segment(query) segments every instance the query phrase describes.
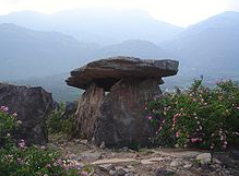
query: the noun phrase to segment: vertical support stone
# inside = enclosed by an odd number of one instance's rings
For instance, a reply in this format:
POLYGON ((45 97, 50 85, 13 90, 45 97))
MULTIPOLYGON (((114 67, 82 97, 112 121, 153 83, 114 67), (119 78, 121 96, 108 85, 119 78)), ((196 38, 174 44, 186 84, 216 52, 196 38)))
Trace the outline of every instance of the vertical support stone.
POLYGON ((93 137, 94 132, 95 128, 95 123, 97 115, 99 111, 99 108, 103 101, 105 96, 104 89, 99 87, 94 83, 92 83, 90 87, 84 92, 82 96, 79 100, 77 109, 75 115, 75 116, 77 123, 77 128, 73 137, 80 138, 85 138, 89 140, 91 140, 93 137))
POLYGON ((146 117, 144 106, 146 102, 152 99, 156 93, 160 92, 157 80, 149 79, 144 80, 138 79, 127 79, 123 79, 113 85, 100 108, 98 116, 96 119, 95 140, 95 144, 100 145, 104 140, 106 146, 117 145, 127 145, 131 143, 137 143, 141 145, 149 145, 149 137, 152 137, 154 132, 152 127, 149 123, 146 117))

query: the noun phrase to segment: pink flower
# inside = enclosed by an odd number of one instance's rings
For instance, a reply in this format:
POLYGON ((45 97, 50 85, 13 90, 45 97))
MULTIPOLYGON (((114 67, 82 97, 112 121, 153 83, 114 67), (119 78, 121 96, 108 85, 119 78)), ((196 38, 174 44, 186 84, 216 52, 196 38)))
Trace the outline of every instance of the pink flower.
POLYGON ((78 169, 82 169, 84 166, 84 164, 80 163, 79 163, 74 166, 78 169))
POLYGON ((179 114, 178 113, 174 115, 173 118, 179 117, 179 114))
POLYGON ((152 119, 152 116, 148 116, 147 119, 150 120, 152 119))
POLYGON ((156 131, 156 135, 157 134, 163 129, 161 125, 160 128, 156 131))
POLYGON ((9 110, 10 109, 6 106, 2 106, 1 105, 0 110, 4 112, 8 112, 9 110))
POLYGON ((18 144, 19 148, 24 149, 26 148, 26 145, 24 140, 22 139, 18 144))
POLYGON ((61 158, 60 157, 57 161, 57 164, 61 165, 63 162, 61 158))
POLYGON ((17 117, 18 115, 16 112, 12 114, 12 116, 17 117))
POLYGON ((176 135, 177 138, 180 137, 180 131, 178 131, 177 130, 176 135))
POLYGON ((227 146, 227 141, 224 141, 222 147, 225 149, 227 146))
POLYGON ((194 143, 200 141, 202 141, 202 139, 200 138, 191 138, 191 142, 194 143))
POLYGON ((84 171, 83 172, 82 170, 81 175, 86 176, 88 175, 88 173, 84 171))

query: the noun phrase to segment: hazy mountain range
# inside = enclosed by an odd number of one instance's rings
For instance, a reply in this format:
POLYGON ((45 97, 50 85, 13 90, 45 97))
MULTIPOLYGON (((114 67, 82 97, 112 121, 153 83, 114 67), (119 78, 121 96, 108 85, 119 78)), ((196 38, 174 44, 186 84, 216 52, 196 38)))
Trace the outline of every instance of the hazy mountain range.
POLYGON ((177 34, 181 32, 183 29, 179 27, 163 22, 154 19, 147 13, 143 11, 137 10, 123 10, 96 9, 91 8, 89 9, 73 10, 65 11, 57 13, 50 15, 45 15, 31 11, 27 11, 14 13, 0 17, 0 23, 13 23, 20 26, 31 29, 45 31, 56 31, 64 33, 73 36, 80 41, 85 41, 91 43, 96 43, 104 45, 110 44, 114 44, 122 42, 126 40, 136 39, 147 40, 157 43, 167 40, 177 34))
POLYGON ((186 66, 192 67, 206 71, 207 70, 211 70, 232 71, 238 70, 239 66, 239 12, 225 12, 225 13, 215 16, 207 20, 203 21, 188 28, 181 33, 177 36, 170 40, 160 44, 166 50, 173 53, 180 58, 181 62, 186 66))
MULTIPOLYGON (((175 84, 184 83, 188 80, 203 74, 209 79, 222 78, 230 78, 238 80, 239 72, 238 73, 239 64, 238 60, 239 54, 239 12, 226 12, 213 17, 184 29, 151 18, 147 13, 139 11, 109 11, 95 10, 91 11, 83 10, 74 11, 67 11, 51 15, 44 15, 33 12, 20 12, 7 15, 0 17, 0 80, 20 82, 20 83, 45 85, 49 91, 53 91, 62 85, 70 70, 83 65, 92 60, 118 55, 131 56, 146 58, 173 58, 180 61, 180 71, 178 75, 173 78, 175 84), (46 86, 47 81, 54 83, 54 85, 46 86), (53 82, 55 74, 56 82, 53 82), (43 77, 39 79, 36 77, 43 77)), ((63 92, 64 87, 57 93, 63 92)))

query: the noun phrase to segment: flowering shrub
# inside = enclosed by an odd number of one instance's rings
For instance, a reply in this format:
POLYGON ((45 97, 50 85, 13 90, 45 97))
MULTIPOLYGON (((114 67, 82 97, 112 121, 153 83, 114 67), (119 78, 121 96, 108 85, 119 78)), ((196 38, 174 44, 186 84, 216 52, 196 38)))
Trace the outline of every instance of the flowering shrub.
POLYGON ((161 96, 159 96, 153 101, 148 104, 147 108, 150 114, 147 118, 152 122, 157 129, 156 134, 153 140, 155 144, 169 146, 192 147, 210 149, 225 149, 229 145, 239 145, 239 87, 231 81, 219 82, 216 87, 212 89, 202 86, 202 80, 196 80, 187 91, 182 91, 178 89, 173 93, 165 93, 161 96))
POLYGON ((24 141, 19 142, 19 147, 12 147, 9 149, 5 148, 0 150, 0 173, 4 175, 14 176, 25 175, 30 175, 34 176, 37 175, 41 176, 46 175, 69 175, 71 176, 76 175, 80 175, 79 172, 80 174, 82 168, 79 169, 75 168, 76 166, 70 163, 66 160, 60 159, 60 153, 42 149, 39 147, 35 146, 27 148, 28 147, 24 146, 24 141))
POLYGON ((15 113, 11 115, 8 111, 8 107, 2 105, 0 108, 0 154, 0 175, 13 176, 17 176, 21 175, 22 176, 26 175, 37 176, 51 176, 55 175, 68 176, 79 176, 88 175, 89 168, 85 168, 82 164, 70 162, 69 160, 62 158, 60 152, 48 150, 45 146, 40 146, 42 147, 37 146, 27 147, 24 140, 19 141, 17 144, 11 140, 11 132, 17 127, 20 122, 17 118, 17 114, 15 113))
POLYGON ((11 136, 11 134, 10 132, 18 127, 21 122, 20 120, 17 120, 16 115, 17 117, 17 113, 12 114, 9 114, 9 108, 6 106, 1 106, 0 109, 0 147, 4 145, 5 144, 9 144, 11 136))

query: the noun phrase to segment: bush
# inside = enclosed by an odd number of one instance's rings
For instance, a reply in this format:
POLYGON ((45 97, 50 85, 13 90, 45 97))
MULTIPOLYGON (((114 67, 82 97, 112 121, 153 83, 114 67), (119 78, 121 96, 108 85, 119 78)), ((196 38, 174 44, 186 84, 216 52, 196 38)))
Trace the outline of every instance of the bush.
POLYGON ((76 126, 75 118, 72 116, 65 118, 63 117, 65 110, 65 105, 62 103, 61 103, 58 109, 54 110, 49 116, 47 121, 47 125, 48 133, 51 134, 57 134, 61 133, 66 134, 69 138, 74 133, 76 126))
POLYGON ((11 131, 12 131, 18 127, 21 123, 22 122, 15 117, 17 117, 17 113, 11 114, 9 114, 8 110, 10 109, 6 106, 1 106, 0 109, 0 147, 4 147, 3 146, 10 143, 11 141, 11 131))
POLYGON ((0 171, 2 175, 14 176, 25 175, 29 175, 33 176, 38 175, 42 176, 45 175, 67 175, 71 176, 76 175, 74 176, 79 175, 78 173, 79 171, 74 167, 78 167, 74 165, 74 166, 65 159, 60 159, 60 153, 47 150, 43 148, 41 149, 40 147, 34 146, 28 148, 24 146, 24 141, 19 142, 19 147, 4 148, 0 150, 0 171))
POLYGON ((202 80, 196 80, 187 91, 181 91, 178 87, 174 93, 165 93, 159 96, 153 101, 148 103, 147 109, 149 110, 149 116, 147 117, 157 129, 155 137, 154 136, 153 141, 156 145, 188 147, 194 147, 206 149, 225 149, 228 145, 235 146, 239 145, 238 131, 239 129, 239 87, 231 81, 219 82, 216 87, 212 89, 210 89, 202 85, 202 80))
POLYGON ((14 176, 29 176, 27 175, 36 176, 50 176, 57 175, 66 176, 70 176, 87 175, 86 171, 88 168, 83 167, 83 165, 79 163, 73 163, 66 159, 62 158, 60 153, 56 151, 47 150, 45 146, 35 146, 27 147, 24 140, 22 140, 17 143, 11 139, 11 134, 14 129, 18 127, 21 122, 16 118, 17 114, 15 113, 12 115, 8 113, 8 107, 4 106, 0 106, 0 140, 2 145, 0 145, 0 171, 1 175, 14 176))

